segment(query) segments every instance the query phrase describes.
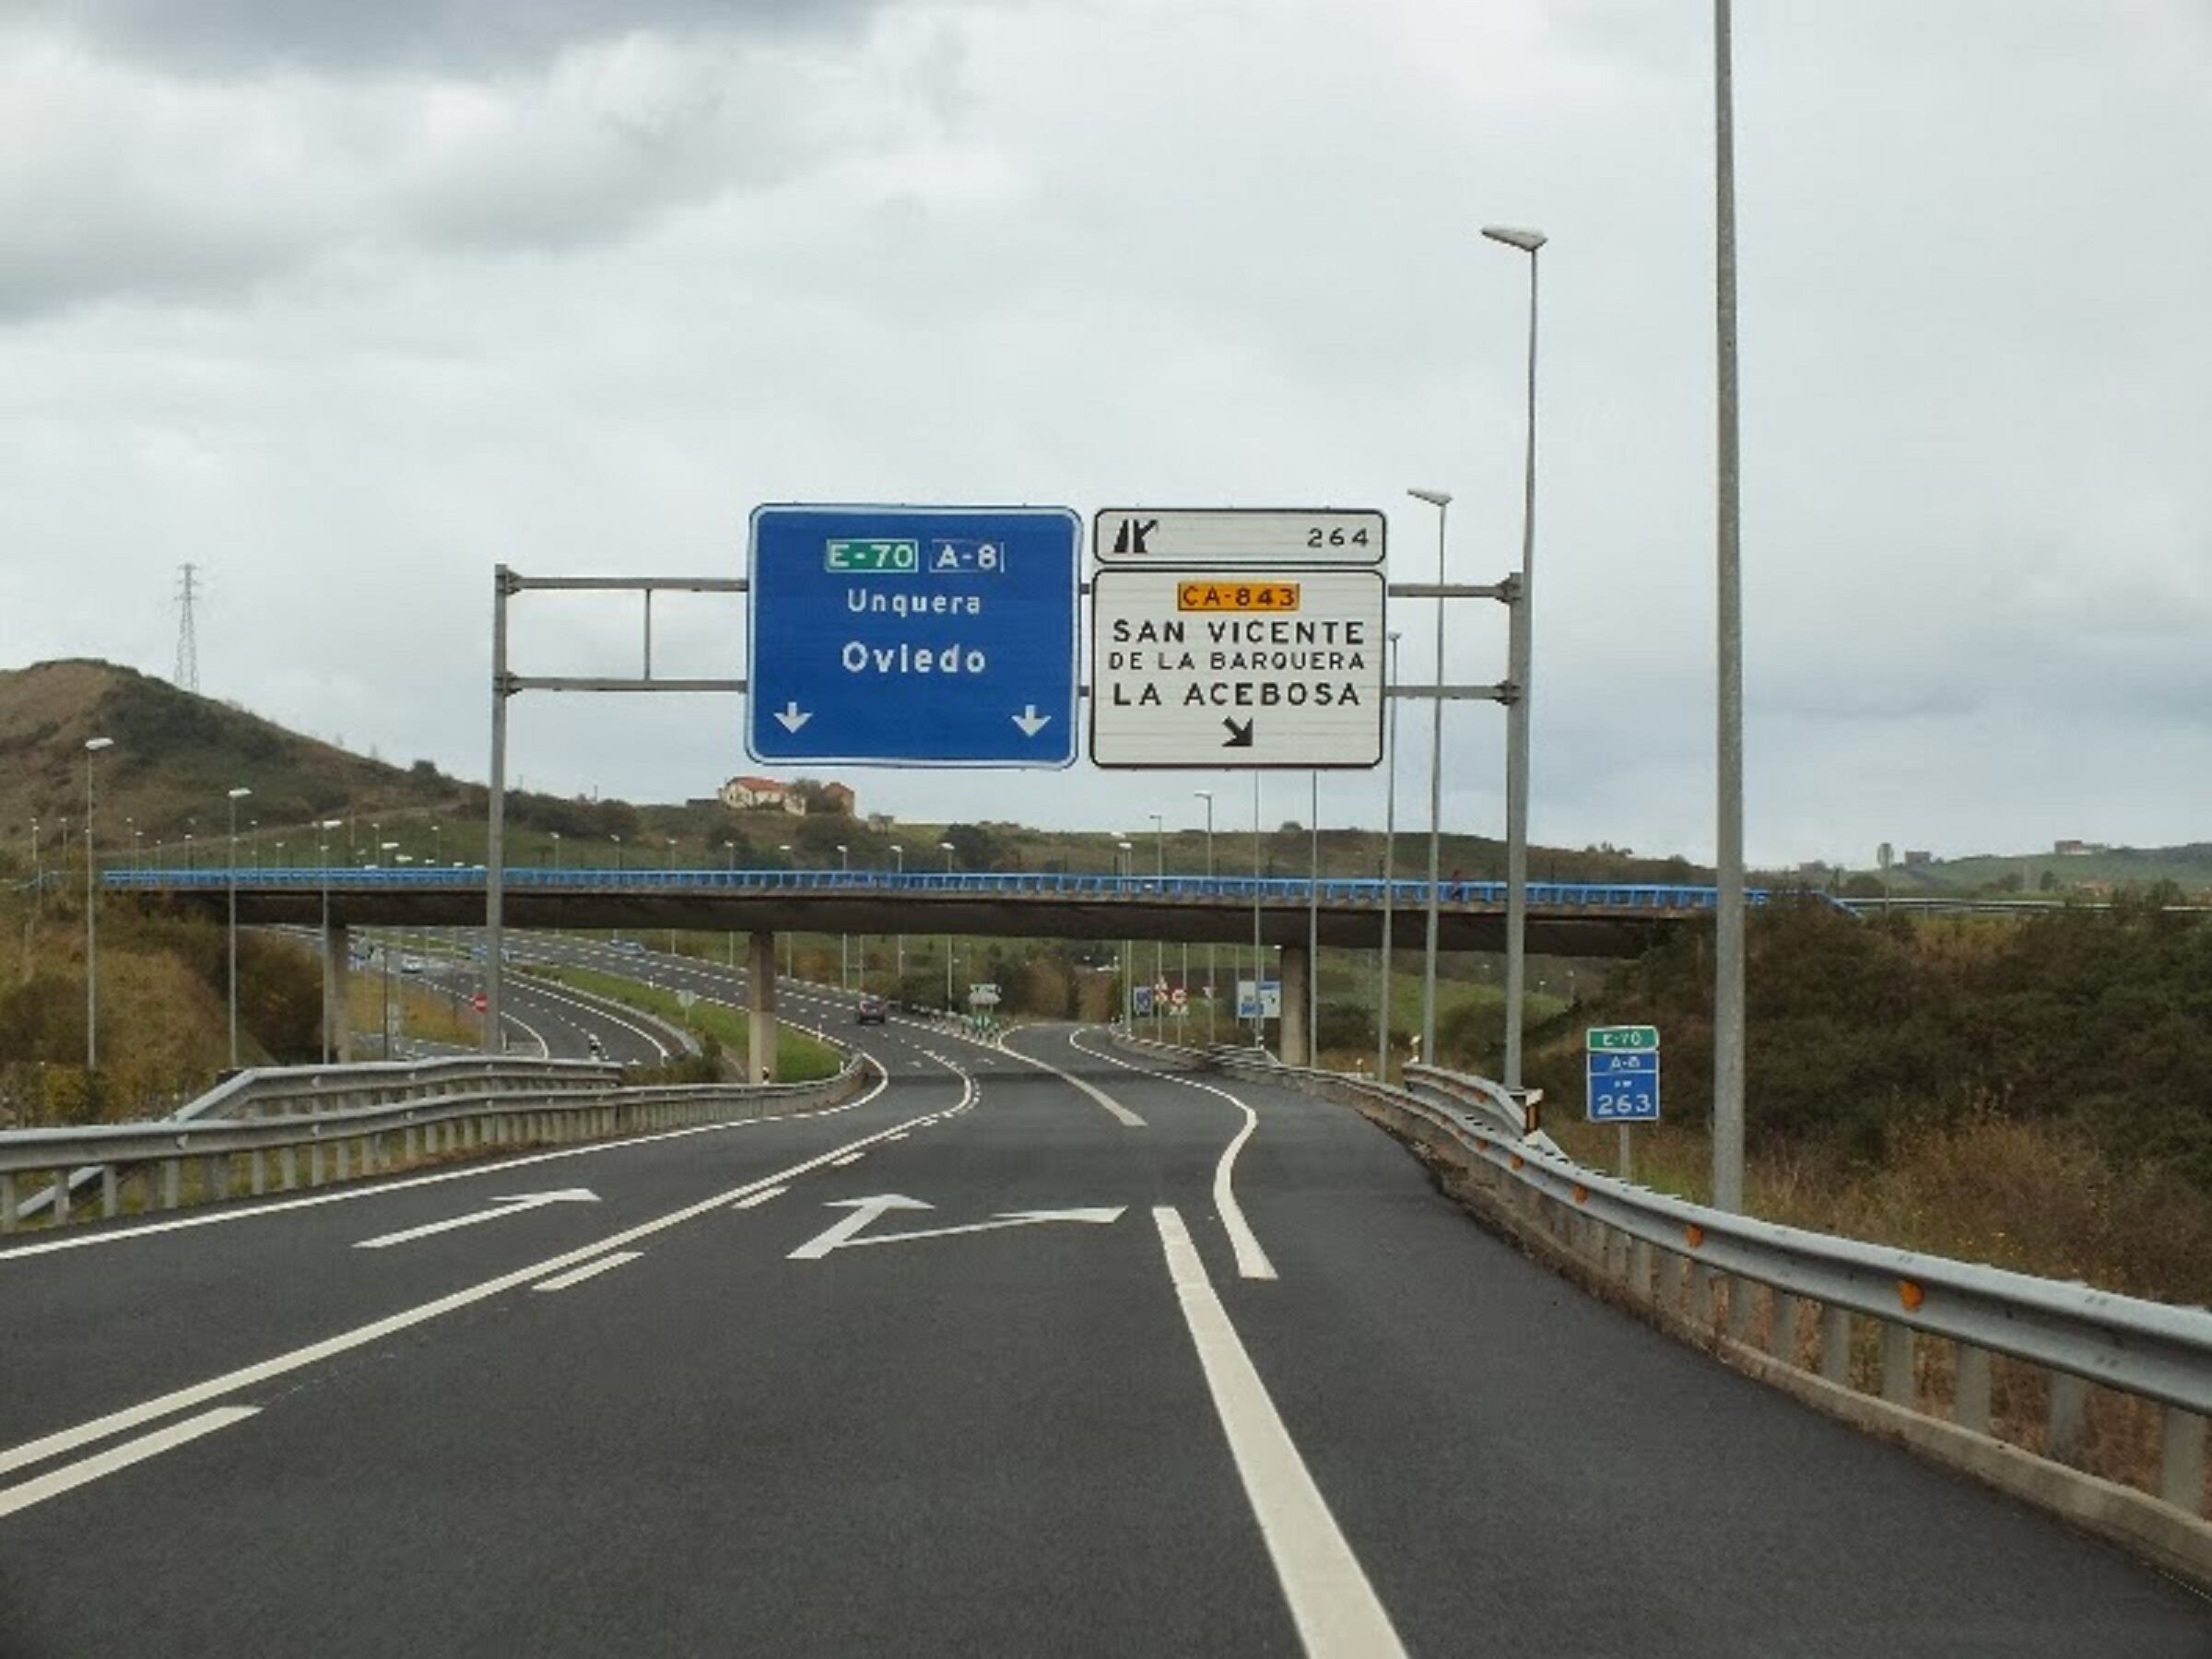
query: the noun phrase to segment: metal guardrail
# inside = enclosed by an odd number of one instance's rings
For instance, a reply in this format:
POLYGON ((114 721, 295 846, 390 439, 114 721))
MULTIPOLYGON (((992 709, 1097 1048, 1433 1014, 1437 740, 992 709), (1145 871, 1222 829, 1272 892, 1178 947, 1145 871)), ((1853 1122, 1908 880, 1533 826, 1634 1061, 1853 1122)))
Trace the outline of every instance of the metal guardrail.
POLYGON ((258 1067, 242 1071, 179 1109, 174 1119, 227 1118, 324 1112, 459 1092, 525 1088, 559 1091, 606 1086, 621 1078, 623 1067, 607 1062, 471 1056, 417 1061, 368 1062, 329 1066, 258 1067))
MULTIPOLYGON (((898 893, 1193 901, 1306 903, 1313 888, 1321 903, 1372 908, 1384 901, 1405 910, 1426 905, 1430 886, 1425 880, 1324 877, 1317 884, 1301 877, 1137 876, 1015 872, 912 872, 817 870, 630 869, 508 867, 503 890, 678 891, 769 893, 898 893)), ((266 867, 236 876, 241 890, 482 892, 487 874, 478 866, 460 869, 266 867)), ((1605 912, 1709 912, 1717 903, 1713 887, 1678 884, 1531 882, 1527 902, 1539 907, 1605 912)), ((181 870, 120 868, 102 871, 102 881, 112 890, 227 890, 233 876, 224 868, 181 870)), ((1501 880, 1439 881, 1438 903, 1464 907, 1503 907, 1508 885, 1501 880)), ((1750 889, 1747 901, 1764 904, 1773 896, 1768 889, 1750 889)))
POLYGON ((1527 1133, 1520 1103, 1491 1080, 1428 1066, 1406 1067, 1408 1087, 1282 1064, 1251 1049, 1185 1051, 1124 1036, 1134 1046, 1254 1074, 1377 1112, 1411 1137, 1491 1182, 1506 1206, 1532 1230, 1546 1228, 1594 1275, 1647 1304, 1686 1303, 1696 1324, 1797 1371, 1801 1309, 1817 1309, 1818 1377, 1848 1387, 1853 1315, 1880 1322, 1880 1400, 1921 1418, 1914 1346, 1923 1337, 1950 1342, 1956 1357, 1949 1425, 1986 1438, 1991 1433, 1991 1355, 2002 1355, 2042 1369, 2053 1382, 2041 1452, 2013 1451, 2065 1467, 2082 1444, 2087 1382, 2135 1396, 2160 1407, 2159 1503, 2189 1529, 2178 1559, 2168 1541, 2150 1540, 2200 1580, 2212 1580, 2212 1529, 2206 1529, 2206 1417, 2212 1414, 2212 1311, 2176 1306, 1972 1263, 1763 1221, 1653 1192, 1578 1165, 1539 1132, 1527 1133), (1752 1342, 1763 1302, 1764 1335, 1752 1342))
MULTIPOLYGON (((14 1230, 23 1218, 18 1196, 23 1178, 89 1171, 100 1185, 100 1215, 119 1215, 125 1174, 143 1171, 147 1182, 145 1209, 173 1209, 182 1203, 185 1161, 196 1160, 200 1199, 232 1196, 236 1159, 246 1159, 242 1185, 254 1195, 378 1172, 397 1161, 522 1144, 555 1144, 745 1119, 850 1098, 870 1067, 850 1053, 830 1078, 787 1084, 724 1083, 626 1088, 612 1083, 621 1069, 571 1062, 436 1062, 418 1066, 352 1066, 347 1072, 477 1069, 488 1077, 474 1088, 416 1091, 309 1111, 240 1116, 207 1114, 137 1123, 36 1128, 0 1133, 0 1231, 14 1230), (570 1074, 556 1088, 548 1065, 570 1074), (535 1078, 499 1074, 534 1071, 535 1078)), ((75 1173, 69 1182, 53 1181, 50 1194, 57 1226, 69 1217, 75 1173)))

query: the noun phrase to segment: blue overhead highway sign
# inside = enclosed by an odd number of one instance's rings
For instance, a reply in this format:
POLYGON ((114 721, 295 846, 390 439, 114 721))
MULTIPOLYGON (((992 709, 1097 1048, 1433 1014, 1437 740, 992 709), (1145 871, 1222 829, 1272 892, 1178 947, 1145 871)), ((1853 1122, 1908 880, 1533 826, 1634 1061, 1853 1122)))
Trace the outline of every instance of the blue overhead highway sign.
POLYGON ((1077 630, 1082 523, 1069 509, 772 505, 757 508, 751 522, 747 751, 759 761, 1065 768, 1076 759, 1077 630))

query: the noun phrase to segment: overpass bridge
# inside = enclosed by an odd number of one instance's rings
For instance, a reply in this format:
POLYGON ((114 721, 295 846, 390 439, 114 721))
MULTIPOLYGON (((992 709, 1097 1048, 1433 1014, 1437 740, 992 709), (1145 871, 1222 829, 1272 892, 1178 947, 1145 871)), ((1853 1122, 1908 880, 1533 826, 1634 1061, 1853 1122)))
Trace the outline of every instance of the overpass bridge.
MULTIPOLYGON (((1310 1058, 1306 1015, 1311 939, 1335 947, 1379 948, 1387 914, 1395 942, 1410 948, 1425 939, 1431 883, 1412 879, 1042 873, 507 867, 500 889, 502 925, 528 928, 718 931, 747 934, 752 1053, 774 1053, 776 934, 788 931, 1275 945, 1281 948, 1283 1057, 1297 1064, 1310 1058)), ((324 928, 324 1017, 335 1053, 347 1056, 347 930, 357 925, 460 928, 487 924, 488 875, 482 865, 453 868, 112 869, 102 874, 108 888, 225 915, 234 901, 241 924, 324 928)), ((1715 909, 1714 888, 1688 885, 1539 882, 1527 887, 1526 940, 1534 953, 1607 958, 1641 954, 1666 929, 1694 922, 1715 909)), ((1504 948, 1507 883, 1457 880, 1434 883, 1440 950, 1499 950, 1504 948)), ((499 965, 488 961, 488 1033, 499 1030, 499 965)))
MULTIPOLYGON (((1420 939, 1430 887, 1427 880, 1081 874, 508 867, 501 888, 506 924, 525 927, 941 935, 1235 943, 1253 941, 1302 948, 1312 919, 1324 946, 1378 948, 1386 907, 1398 942, 1420 939)), ((487 873, 477 866, 448 870, 403 868, 117 869, 102 872, 106 887, 220 912, 235 890, 240 921, 249 924, 319 925, 326 913, 333 925, 474 927, 484 923, 487 873)), ((1711 913, 1715 889, 1696 885, 1534 882, 1528 886, 1528 948, 1541 954, 1586 957, 1637 955, 1664 931, 1711 913)), ((1453 951, 1502 949, 1507 884, 1491 879, 1437 883, 1440 947, 1453 951)), ((1747 900, 1762 904, 1770 894, 1755 888, 1747 900)))

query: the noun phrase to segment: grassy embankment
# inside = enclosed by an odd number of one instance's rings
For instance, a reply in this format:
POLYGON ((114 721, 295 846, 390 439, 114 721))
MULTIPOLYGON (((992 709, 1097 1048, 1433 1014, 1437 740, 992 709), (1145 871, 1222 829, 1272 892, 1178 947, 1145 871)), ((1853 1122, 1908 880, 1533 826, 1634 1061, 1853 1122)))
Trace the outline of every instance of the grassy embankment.
MULTIPOLYGON (((521 971, 642 1010, 712 1041, 745 1075, 750 1072, 748 1018, 745 1011, 700 998, 687 1011, 675 992, 612 975, 568 966, 530 965, 521 971)), ((779 1081, 806 1081, 833 1077, 841 1065, 841 1056, 827 1044, 783 1021, 779 1021, 776 1065, 779 1081)))

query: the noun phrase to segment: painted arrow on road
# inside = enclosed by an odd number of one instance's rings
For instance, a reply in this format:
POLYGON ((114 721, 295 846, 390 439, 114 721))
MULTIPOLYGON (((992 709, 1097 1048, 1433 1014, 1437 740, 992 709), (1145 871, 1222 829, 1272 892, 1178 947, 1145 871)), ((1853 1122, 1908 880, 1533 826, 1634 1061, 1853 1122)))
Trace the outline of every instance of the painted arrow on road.
POLYGON ((902 1232, 860 1236, 871 1224, 891 1210, 925 1210, 935 1207, 925 1202, 897 1194, 881 1194, 865 1198, 832 1202, 828 1207, 845 1207, 853 1212, 789 1253, 791 1259, 818 1260, 836 1250, 928 1239, 1051 1223, 1109 1225, 1124 1215, 1126 1206, 1044 1209, 1005 1213, 982 1222, 902 1232))
POLYGON ((586 1188, 576 1188, 530 1194, 500 1197, 493 1200, 494 1207, 356 1242, 355 1248, 379 1249, 466 1227, 523 1214, 535 1208, 558 1203, 599 1202, 596 1194, 586 1188))

